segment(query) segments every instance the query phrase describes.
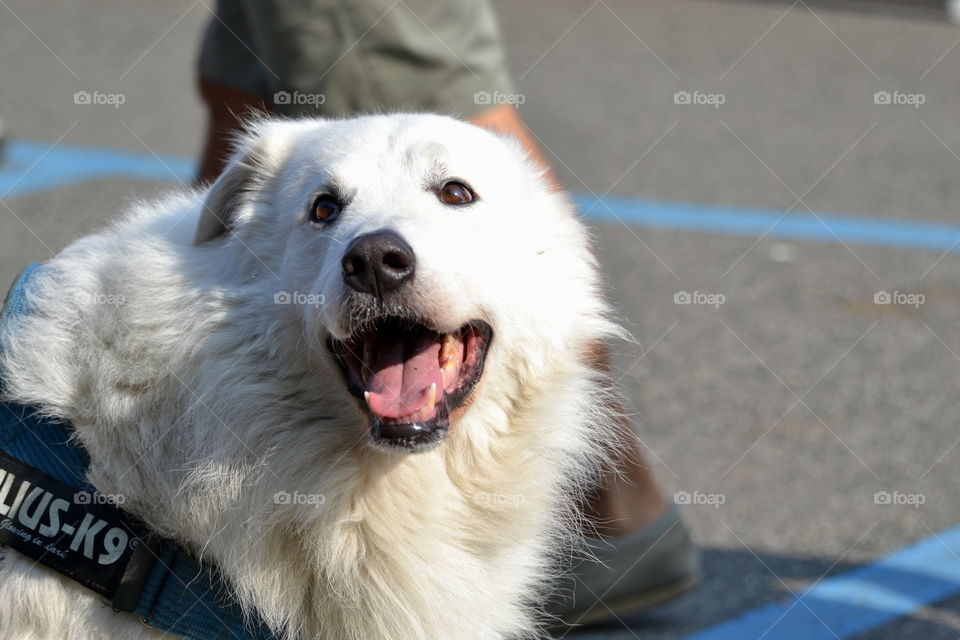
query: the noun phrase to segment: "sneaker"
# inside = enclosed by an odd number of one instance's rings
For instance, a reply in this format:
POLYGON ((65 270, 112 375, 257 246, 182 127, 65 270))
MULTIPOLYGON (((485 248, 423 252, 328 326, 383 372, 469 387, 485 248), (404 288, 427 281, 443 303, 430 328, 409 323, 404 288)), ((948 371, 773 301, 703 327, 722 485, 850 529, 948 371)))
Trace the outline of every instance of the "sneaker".
POLYGON ((559 596, 548 605, 548 612, 567 626, 604 623, 660 605, 681 595, 698 583, 701 576, 699 555, 686 526, 681 520, 676 505, 671 505, 660 519, 643 529, 628 535, 606 540, 587 539, 578 558, 572 559, 572 566, 564 572, 559 596), (568 589, 572 578, 573 590, 568 589))

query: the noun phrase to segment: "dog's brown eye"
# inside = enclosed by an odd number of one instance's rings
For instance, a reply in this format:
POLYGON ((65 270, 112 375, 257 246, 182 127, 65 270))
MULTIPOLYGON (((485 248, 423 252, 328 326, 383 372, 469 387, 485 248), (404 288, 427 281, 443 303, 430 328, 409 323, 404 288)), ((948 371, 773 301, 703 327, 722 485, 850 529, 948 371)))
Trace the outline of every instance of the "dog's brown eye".
POLYGON ((333 221, 340 213, 342 209, 342 204, 335 196, 328 194, 320 194, 314 201, 310 216, 310 221, 319 223, 321 222, 325 223, 333 221))
POLYGON ((438 193, 438 197, 443 203, 453 205, 465 204, 471 202, 474 198, 473 192, 466 186, 459 182, 451 181, 444 184, 438 193))

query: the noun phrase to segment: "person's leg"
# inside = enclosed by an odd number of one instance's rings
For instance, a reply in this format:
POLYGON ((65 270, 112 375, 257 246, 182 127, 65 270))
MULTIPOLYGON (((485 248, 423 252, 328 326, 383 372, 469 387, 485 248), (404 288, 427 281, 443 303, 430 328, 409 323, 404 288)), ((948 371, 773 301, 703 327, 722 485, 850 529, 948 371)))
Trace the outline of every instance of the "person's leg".
POLYGON ((231 152, 233 139, 240 130, 243 120, 257 114, 269 113, 270 109, 258 95, 200 78, 199 83, 199 91, 207 111, 207 123, 205 139, 198 171, 195 181, 198 184, 210 183, 217 178, 225 166, 231 152))
MULTIPOLYGON (((659 605, 680 595, 696 584, 700 577, 699 557, 687 527, 681 521, 676 507, 667 502, 643 456, 640 444, 617 393, 614 389, 608 409, 617 419, 616 450, 610 452, 614 466, 605 473, 597 487, 586 499, 583 559, 569 558, 562 566, 567 583, 560 583, 556 597, 548 602, 547 609, 563 626, 607 622, 616 617, 659 605)), ((543 166, 548 179, 557 190, 562 188, 535 139, 525 127, 516 108, 505 104, 468 118, 473 123, 517 138, 533 161, 543 166)), ((612 359, 607 345, 594 345, 587 357, 595 368, 607 374, 612 372, 612 359)))
MULTIPOLYGON (((605 538, 623 536, 646 527, 663 516, 667 508, 667 504, 650 468, 645 461, 636 435, 620 400, 611 400, 614 404, 609 407, 617 417, 618 441, 623 449, 613 452, 612 458, 617 462, 616 467, 606 473, 597 489, 588 499, 585 514, 594 530, 594 534, 605 538)), ((593 366, 608 375, 612 370, 612 359, 607 345, 596 345, 588 355, 593 366)), ((615 389, 612 398, 620 398, 615 389)))
POLYGON ((599 488, 589 497, 586 507, 586 515, 591 524, 587 535, 598 535, 605 538, 622 536, 643 528, 663 516, 667 508, 667 503, 649 467, 646 463, 627 419, 623 418, 619 423, 620 429, 630 432, 624 436, 624 440, 631 443, 629 451, 622 455, 622 462, 618 466, 619 473, 609 473, 605 475, 599 488))
MULTIPOLYGON (((667 504, 649 467, 645 462, 637 439, 622 406, 610 407, 618 417, 619 438, 628 448, 615 454, 620 463, 617 469, 606 474, 600 487, 591 495, 587 505, 587 516, 591 523, 591 534, 614 538, 643 528, 664 515, 667 504)), ((482 112, 468 119, 476 125, 515 137, 522 145, 530 157, 545 169, 547 178, 556 189, 562 188, 542 150, 523 122, 517 109, 511 105, 502 105, 482 112)), ((594 366, 608 373, 611 367, 610 354, 604 346, 590 354, 594 366)))

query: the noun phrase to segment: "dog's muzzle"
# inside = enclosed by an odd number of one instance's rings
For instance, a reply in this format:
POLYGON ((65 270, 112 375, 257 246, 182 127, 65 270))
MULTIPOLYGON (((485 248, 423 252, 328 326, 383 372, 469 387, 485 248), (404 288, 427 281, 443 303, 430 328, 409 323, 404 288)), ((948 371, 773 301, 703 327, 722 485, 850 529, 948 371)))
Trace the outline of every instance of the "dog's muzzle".
POLYGON ((350 313, 353 330, 347 340, 329 340, 329 347, 341 366, 349 391, 358 398, 371 419, 371 434, 374 443, 380 446, 419 451, 432 447, 445 437, 449 429, 449 412, 464 402, 482 376, 483 366, 492 335, 491 326, 480 320, 471 321, 452 332, 438 332, 403 302, 405 289, 410 287, 415 275, 416 258, 410 245, 394 231, 382 229, 358 237, 347 248, 341 261, 343 282, 353 290, 345 307, 350 313))

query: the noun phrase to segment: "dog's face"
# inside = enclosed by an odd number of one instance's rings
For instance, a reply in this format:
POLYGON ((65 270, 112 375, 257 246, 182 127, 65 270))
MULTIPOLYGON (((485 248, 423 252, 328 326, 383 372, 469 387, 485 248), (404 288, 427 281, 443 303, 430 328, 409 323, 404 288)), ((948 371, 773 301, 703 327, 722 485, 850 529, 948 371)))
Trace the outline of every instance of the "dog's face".
POLYGON ((443 440, 454 422, 485 394, 505 412, 524 376, 535 376, 550 356, 575 349, 578 314, 592 312, 580 301, 596 297, 593 266, 583 231, 563 198, 550 191, 515 143, 443 116, 369 116, 345 121, 268 122, 257 125, 227 170, 210 191, 195 242, 213 243, 220 235, 269 264, 289 302, 295 307, 309 347, 324 352, 342 371, 342 391, 352 394, 369 419, 373 444, 402 452, 428 449, 443 440))

